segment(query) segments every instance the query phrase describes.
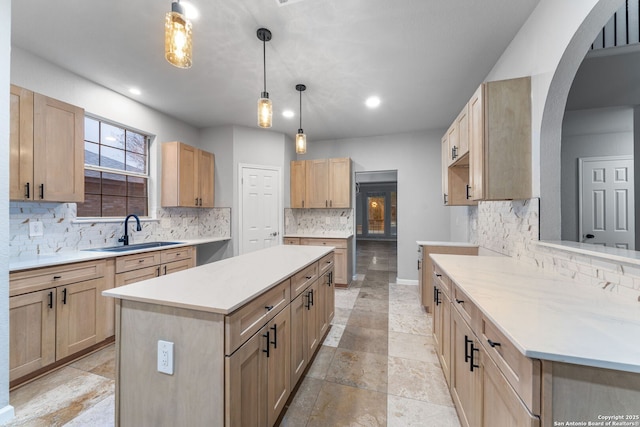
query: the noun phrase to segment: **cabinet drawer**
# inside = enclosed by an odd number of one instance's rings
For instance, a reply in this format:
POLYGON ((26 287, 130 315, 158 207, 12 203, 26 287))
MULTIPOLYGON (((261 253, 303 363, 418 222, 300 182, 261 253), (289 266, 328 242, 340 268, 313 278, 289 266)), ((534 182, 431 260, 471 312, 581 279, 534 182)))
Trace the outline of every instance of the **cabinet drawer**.
POLYGON ((319 276, 323 275, 324 273, 333 267, 334 263, 334 253, 331 253, 326 255, 318 261, 319 272, 319 276))
POLYGON ((161 274, 165 275, 185 270, 191 268, 191 259, 186 259, 182 260, 176 261, 169 263, 161 265, 161 274))
POLYGON ((116 259, 116 273, 126 272, 160 264, 161 260, 161 255, 159 251, 148 252, 118 257, 116 259))
POLYGON ((451 290, 452 288, 451 303, 454 307, 456 307, 462 316, 472 328, 475 332, 480 322, 480 312, 473 302, 469 298, 459 287, 452 283, 451 290))
POLYGON ((488 319, 482 314, 478 335, 487 355, 493 360, 506 379, 529 409, 533 414, 540 414, 540 384, 541 370, 540 361, 536 359, 531 359, 522 354, 504 334, 488 319), (533 391, 538 389, 538 393, 533 391))
POLYGON ((149 267, 140 268, 136 270, 126 271, 122 273, 117 273, 115 276, 115 284, 117 287, 126 285, 145 280, 154 278, 160 276, 160 266, 147 266, 149 267))
POLYGON ((300 238, 284 238, 284 244, 287 245, 299 245, 300 243, 300 238))
POLYGON ((235 311, 229 315, 225 317, 225 354, 230 355, 256 332, 260 329, 281 310, 289 304, 290 300, 290 279, 287 279, 276 286, 235 311))
POLYGON ((347 249, 347 239, 334 239, 326 238, 328 239, 316 238, 300 238, 300 245, 325 246, 333 246, 337 248, 343 249, 347 249))
POLYGON ((161 253, 161 263, 165 263, 187 259, 192 258, 192 247, 188 246, 186 247, 182 247, 173 249, 163 250, 161 253))
POLYGON ((69 264, 38 269, 10 273, 10 296, 32 292, 52 287, 60 286, 97 278, 104 276, 106 260, 97 260, 88 262, 69 264))
POLYGON ((310 265, 293 276, 291 278, 291 299, 293 299, 301 293, 309 286, 318 278, 318 264, 317 262, 310 265))
POLYGON ((448 296, 452 295, 451 294, 451 284, 450 280, 444 273, 438 265, 434 265, 433 280, 434 286, 437 286, 439 290, 448 296))

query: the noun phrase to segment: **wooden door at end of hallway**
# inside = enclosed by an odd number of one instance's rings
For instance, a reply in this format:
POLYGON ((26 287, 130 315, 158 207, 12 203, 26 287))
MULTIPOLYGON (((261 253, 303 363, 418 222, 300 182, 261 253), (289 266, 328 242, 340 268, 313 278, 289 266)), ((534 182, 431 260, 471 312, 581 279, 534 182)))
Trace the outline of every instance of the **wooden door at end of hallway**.
POLYGON ((240 232, 240 254, 246 253, 280 244, 280 229, 281 225, 280 214, 282 204, 280 190, 281 185, 279 168, 266 166, 258 166, 240 165, 241 171, 241 181, 240 232))

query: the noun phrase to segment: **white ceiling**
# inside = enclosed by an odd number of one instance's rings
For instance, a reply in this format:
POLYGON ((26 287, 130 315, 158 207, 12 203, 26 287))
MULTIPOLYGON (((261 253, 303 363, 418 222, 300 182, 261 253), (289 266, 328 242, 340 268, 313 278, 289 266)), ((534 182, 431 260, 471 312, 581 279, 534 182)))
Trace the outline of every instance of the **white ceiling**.
POLYGON ((256 102, 263 88, 262 42, 256 37, 256 30, 264 26, 272 31, 274 37, 266 46, 267 88, 274 105, 274 130, 294 136, 298 127, 298 92, 294 89, 297 83, 307 84, 307 91, 303 95, 303 126, 309 141, 388 134, 446 127, 483 80, 539 0, 291 0, 281 7, 277 0, 191 0, 201 14, 193 23, 193 67, 185 70, 173 67, 164 58, 164 15, 171 7, 171 0, 14 0, 12 4, 12 43, 75 73, 199 128, 230 124, 256 127, 256 102), (378 110, 368 110, 364 105, 365 97, 374 94, 383 100, 378 110), (285 119, 281 114, 286 107, 296 112, 294 119, 285 119), (135 97, 127 92, 131 86, 140 87, 142 95, 135 97))

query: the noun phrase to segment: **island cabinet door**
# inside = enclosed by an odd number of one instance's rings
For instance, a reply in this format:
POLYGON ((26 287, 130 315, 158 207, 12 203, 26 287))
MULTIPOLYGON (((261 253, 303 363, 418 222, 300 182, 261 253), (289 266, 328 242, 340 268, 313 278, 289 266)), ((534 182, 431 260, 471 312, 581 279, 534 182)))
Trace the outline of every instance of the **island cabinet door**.
POLYGON ((267 422, 267 363, 266 352, 269 345, 265 327, 256 333, 233 354, 225 358, 225 426, 230 427, 248 427, 265 426, 267 422))
POLYGON ((274 426, 288 399, 291 392, 290 371, 291 373, 291 344, 290 340, 291 324, 291 318, 290 311, 287 307, 279 313, 268 325, 270 351, 267 354, 267 367, 268 371, 267 378, 268 385, 267 404, 267 419, 269 427, 274 426))
POLYGON ((307 349, 309 358, 315 353, 320 341, 320 337, 318 323, 319 309, 319 300, 320 296, 318 290, 318 280, 303 293, 306 295, 305 307, 306 305, 306 333, 308 336, 307 345, 308 345, 307 349))
POLYGON ((57 297, 58 301, 56 325, 56 361, 96 344, 102 338, 98 329, 98 323, 102 321, 103 312, 101 292, 104 286, 104 280, 100 278, 76 283, 70 285, 57 287, 57 297))
POLYGON ((301 377, 308 363, 308 337, 306 333, 306 310, 307 312, 306 302, 307 298, 306 291, 294 299, 290 304, 291 322, 291 389, 293 389, 301 377))

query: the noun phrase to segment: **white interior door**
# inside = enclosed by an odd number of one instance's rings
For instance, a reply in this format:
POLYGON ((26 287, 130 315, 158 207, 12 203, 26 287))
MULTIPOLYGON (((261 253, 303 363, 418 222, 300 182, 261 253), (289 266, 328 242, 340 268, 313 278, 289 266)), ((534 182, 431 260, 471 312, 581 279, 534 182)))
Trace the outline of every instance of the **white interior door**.
POLYGON ((580 222, 580 235, 583 242, 634 250, 635 246, 634 193, 633 156, 613 156, 607 157, 579 158, 580 187, 580 204, 579 208, 580 222))
POLYGON ((281 210, 280 189, 281 185, 279 168, 258 166, 240 165, 242 195, 240 209, 240 254, 246 253, 280 244, 280 214, 281 210))

